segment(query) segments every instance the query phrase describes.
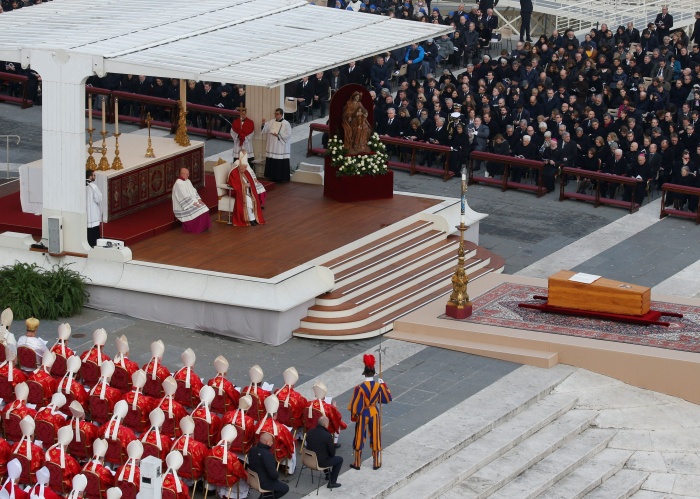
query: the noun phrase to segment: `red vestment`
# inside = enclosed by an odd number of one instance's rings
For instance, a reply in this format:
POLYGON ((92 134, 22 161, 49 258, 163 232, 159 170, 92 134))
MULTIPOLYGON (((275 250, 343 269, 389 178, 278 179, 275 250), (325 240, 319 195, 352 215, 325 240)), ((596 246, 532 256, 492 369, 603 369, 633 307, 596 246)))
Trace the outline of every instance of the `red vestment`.
POLYGON ((183 367, 174 375, 174 379, 178 382, 178 389, 175 395, 177 401, 186 406, 193 407, 197 405, 199 400, 199 393, 204 384, 201 379, 194 371, 191 367, 189 373, 189 387, 187 387, 187 367, 183 367), (181 383, 187 390, 182 391, 180 387, 181 383), (192 400, 196 401, 193 405, 192 400))
POLYGON ((9 385, 8 387, 5 383, 5 388, 0 396, 4 397, 6 403, 15 399, 14 389, 19 383, 26 382, 27 376, 21 370, 14 366, 12 366, 13 380, 10 382, 8 377, 10 365, 9 363, 4 363, 4 365, 0 366, 0 378, 3 378, 9 385))
MULTIPOLYGON (((205 436, 201 434, 195 429, 195 438, 203 443, 208 445, 210 443, 215 444, 218 440, 221 428, 222 428, 221 421, 221 417, 210 411, 210 420, 208 434, 209 443, 205 440, 205 436)), ((206 424, 206 410, 204 406, 196 408, 192 413, 191 416, 195 421, 195 425, 206 424), (198 422, 198 418, 202 423, 198 422)))
MULTIPOLYGON (((254 133, 254 122, 247 118, 243 122, 239 117, 232 122, 232 129, 238 136, 239 146, 242 147, 247 136, 254 133)), ((248 153, 252 153, 252 151, 247 151, 248 153)))
POLYGON ((127 414, 124 419, 123 424, 135 431, 140 432, 147 431, 150 426, 149 416, 150 412, 154 409, 157 404, 157 400, 140 392, 137 394, 136 390, 132 390, 124 396, 123 400, 127 401, 129 408, 127 414), (132 409, 136 398, 136 410, 132 409))
POLYGON ((155 359, 152 358, 143 368, 147 375, 147 379, 146 384, 143 389, 144 393, 145 394, 155 398, 161 398, 163 395, 162 383, 170 376, 170 372, 166 367, 162 365, 162 359, 157 359, 157 368, 156 365, 155 359))
POLYGON ((87 407, 89 395, 85 390, 83 386, 74 379, 72 379, 68 387, 68 376, 66 375, 60 381, 56 392, 61 392, 66 396, 67 402, 65 409, 69 415, 69 412, 68 406, 72 400, 76 400, 80 403, 82 407, 87 407))
POLYGON ((157 448, 159 441, 161 447, 159 456, 161 460, 165 463, 165 459, 168 453, 170 452, 172 444, 172 440, 167 436, 160 434, 157 435, 155 431, 150 431, 146 436, 141 438, 141 442, 145 444, 152 444, 157 448))
POLYGON ((9 494, 13 488, 15 492, 15 499, 30 499, 30 495, 22 489, 19 485, 15 484, 16 485, 12 486, 10 481, 3 486, 1 490, 6 490, 9 494))
POLYGON ((306 411, 308 411, 308 407, 312 407, 314 409, 323 412, 329 420, 328 432, 332 433, 336 433, 347 428, 347 424, 342 421, 342 416, 339 410, 331 404, 322 401, 323 407, 323 411, 321 411, 320 402, 317 398, 307 406, 306 411))
MULTIPOLYGON (((32 475, 33 480, 36 472, 43 466, 44 460, 44 452, 42 448, 31 442, 31 453, 30 472, 32 475)), ((26 440, 22 440, 13 447, 12 454, 21 455, 22 456, 27 457, 27 447, 28 443, 26 440)), ((22 476, 27 475, 26 470, 22 469, 22 476)), ((10 461, 14 456, 11 455, 10 461)))
MULTIPOLYGON (((63 477, 63 485, 65 490, 71 490, 72 486, 72 480, 75 475, 80 473, 81 468, 76 459, 70 455, 67 449, 64 456, 63 477)), ((47 461, 61 466, 61 449, 58 447, 53 447, 47 451, 45 456, 47 461)))
POLYGON ((100 370, 101 362, 112 359, 104 353, 104 346, 100 346, 99 357, 97 346, 93 346, 89 350, 82 353, 80 357, 82 363, 79 371, 83 379, 83 382, 89 386, 93 386, 97 381, 100 376, 100 370))
POLYGON ((256 428, 255 421, 243 411, 229 411, 224 416, 222 423, 222 428, 228 424, 231 424, 235 426, 238 433, 236 438, 232 444, 232 447, 241 447, 241 449, 235 448, 234 450, 247 454, 255 441, 255 430, 256 428))
MULTIPOLYGON (((243 465, 236 454, 232 453, 229 446, 227 453, 227 461, 226 465, 227 469, 227 482, 226 486, 230 487, 240 480, 247 480, 247 474, 243 465), (228 477, 236 477, 230 480, 228 477)), ((209 451, 209 455, 223 460, 224 450, 223 444, 218 444, 209 451)))
POLYGON ((110 419, 113 410, 116 403, 122 399, 122 392, 108 385, 104 385, 104 395, 102 382, 98 382, 93 388, 89 397, 89 408, 93 421, 101 422, 105 422, 110 419))
POLYGON ((33 420, 38 412, 34 409, 27 408, 27 402, 24 400, 15 400, 6 406, 2 414, 2 419, 5 420, 9 419, 10 415, 11 414, 19 417, 19 420, 23 419, 27 415, 31 416, 33 420))
POLYGON ((123 422, 120 422, 117 432, 117 437, 114 439, 113 432, 116 421, 112 420, 100 427, 100 438, 106 439, 110 448, 107 452, 106 459, 110 462, 116 462, 117 456, 112 453, 118 450, 112 446, 119 446, 119 462, 124 462, 128 459, 127 450, 127 445, 136 439, 134 431, 123 424, 123 422))
POLYGON ((278 462, 284 459, 290 459, 294 453, 295 449, 293 436, 286 426, 280 423, 275 421, 273 427, 273 419, 267 417, 263 423, 257 428, 255 433, 256 439, 256 444, 262 433, 268 433, 274 437, 275 441, 273 449, 274 450, 273 454, 278 462), (274 432, 274 426, 277 428, 277 436, 274 432))
POLYGON ((228 183, 233 188, 235 200, 232 217, 233 225, 241 227, 249 226, 250 223, 247 206, 247 195, 249 192, 253 205, 252 209, 255 215, 255 219, 258 224, 265 224, 264 217, 262 211, 262 202, 256 190, 255 182, 251 174, 246 170, 244 174, 246 182, 242 181, 239 168, 233 168, 230 173, 228 183), (247 181, 247 186, 243 186, 247 181))
POLYGON ((59 411, 53 412, 51 407, 43 407, 37 411, 35 419, 36 428, 35 433, 35 438, 42 440, 44 446, 54 445, 58 430, 62 427, 68 424, 65 415, 59 411), (39 425, 39 421, 44 421, 50 424, 53 428, 53 441, 45 441, 43 436, 40 432, 41 425, 39 425))
POLYGON ((118 468, 115 476, 118 481, 121 481, 133 483, 138 487, 140 486, 140 468, 137 466, 133 466, 134 470, 134 474, 133 481, 130 482, 129 477, 132 466, 132 462, 128 462, 118 468))
POLYGON ((45 371, 43 367, 36 372, 30 375, 27 381, 30 386, 30 394, 29 399, 33 403, 37 403, 41 406, 46 405, 50 402, 52 396, 57 390, 59 380, 51 376, 51 373, 45 371), (43 390, 43 399, 40 403, 38 400, 32 400, 32 389, 30 382, 35 382, 41 386, 43 390))
POLYGON ((265 413, 264 403, 266 399, 270 394, 270 392, 261 388, 258 384, 254 387, 248 386, 244 387, 241 391, 242 396, 250 394, 253 400, 253 404, 247 413, 255 420, 258 421, 264 417, 265 413))
POLYGON ((175 493, 176 499, 189 499, 189 490, 186 484, 178 477, 177 479, 180 484, 180 492, 177 492, 177 486, 176 488, 175 478, 172 472, 167 472, 167 474, 163 476, 162 488, 169 490, 175 493))
POLYGON ((192 477, 188 476, 185 467, 180 468, 180 473, 186 478, 194 480, 201 478, 204 474, 204 462, 209 450, 204 443, 200 442, 190 435, 189 439, 184 435, 179 437, 174 443, 171 450, 179 450, 184 456, 191 456, 192 468, 192 477))
POLYGON ((12 449, 9 443, 5 439, 0 438, 0 476, 7 476, 7 463, 11 460, 10 457, 12 449))
POLYGON ((279 407, 277 420, 285 425, 296 428, 303 426, 303 410, 309 406, 308 400, 291 387, 289 385, 285 385, 275 393, 279 401, 279 407), (289 421, 287 417, 280 418, 280 412, 282 411, 291 413, 289 421), (295 424, 292 424, 292 419, 294 420, 295 424), (289 395, 289 401, 286 400, 289 395), (288 411, 284 411, 284 409, 288 409, 288 411))
POLYGON ((171 437, 179 436, 181 433, 179 426, 180 420, 187 415, 186 409, 178 401, 174 400, 170 397, 166 396, 159 401, 157 407, 161 409, 164 413, 166 418, 160 432, 171 437))
POLYGON ((58 342, 51 348, 51 352, 57 355, 65 358, 69 358, 75 354, 75 352, 64 344, 58 342))
POLYGON ((229 409, 234 409, 238 407, 240 396, 239 391, 235 389, 234 384, 226 378, 224 374, 218 374, 216 377, 209 380, 207 385, 215 389, 215 397, 211 405, 211 409, 217 412, 225 412, 225 408, 229 409))
POLYGON ((47 486, 44 487, 43 492, 43 496, 40 496, 41 492, 41 485, 37 484, 29 491, 30 497, 34 494, 38 497, 42 497, 45 499, 61 499, 62 497, 52 490, 47 486))
POLYGON ((91 457, 89 454, 92 450, 92 446, 95 439, 97 439, 100 433, 100 428, 93 424, 84 420, 85 419, 78 420, 72 417, 69 423, 73 429, 74 434, 74 438, 70 444, 69 447, 71 454, 76 455, 82 458, 84 457, 88 458, 91 457), (86 449, 88 453, 86 456, 83 456, 84 452, 79 452, 75 449, 86 449), (77 441, 79 437, 81 441, 77 441))
POLYGON ((101 489, 105 489, 105 490, 114 486, 116 482, 116 478, 115 477, 110 470, 101 463, 99 461, 91 460, 83 467, 83 471, 88 471, 94 473, 99 477, 100 481, 101 489))
POLYGON ((111 384, 115 387, 125 392, 129 391, 129 387, 131 386, 131 377, 139 368, 138 364, 127 357, 121 355, 117 355, 114 360, 115 366, 115 372, 112 377, 111 384), (118 378, 118 383, 116 382, 118 378))

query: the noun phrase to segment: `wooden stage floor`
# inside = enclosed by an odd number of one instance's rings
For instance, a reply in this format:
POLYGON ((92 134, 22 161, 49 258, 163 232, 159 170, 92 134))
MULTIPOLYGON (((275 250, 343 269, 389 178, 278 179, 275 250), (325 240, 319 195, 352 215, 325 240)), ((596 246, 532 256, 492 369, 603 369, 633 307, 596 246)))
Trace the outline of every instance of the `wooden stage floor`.
POLYGON ((369 201, 358 203, 340 203, 324 198, 322 186, 297 183, 280 184, 268 193, 264 214, 267 224, 254 227, 237 227, 213 222, 209 232, 196 235, 185 233, 180 229, 174 229, 130 246, 135 260, 262 278, 271 278, 439 203, 439 199, 397 195, 393 199, 369 201))

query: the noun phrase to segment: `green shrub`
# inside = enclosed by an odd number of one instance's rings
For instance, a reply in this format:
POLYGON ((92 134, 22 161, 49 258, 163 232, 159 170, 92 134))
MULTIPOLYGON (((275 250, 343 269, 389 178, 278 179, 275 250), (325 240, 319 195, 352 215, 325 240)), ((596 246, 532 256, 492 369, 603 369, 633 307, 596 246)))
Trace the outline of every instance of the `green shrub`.
POLYGON ((86 289, 86 279, 79 272, 69 269, 69 265, 54 265, 51 270, 46 270, 35 264, 17 263, 0 268, 0 304, 1 308, 10 307, 17 318, 35 317, 41 319, 54 320, 60 317, 70 317, 81 312, 83 306, 88 300, 89 294, 86 289))

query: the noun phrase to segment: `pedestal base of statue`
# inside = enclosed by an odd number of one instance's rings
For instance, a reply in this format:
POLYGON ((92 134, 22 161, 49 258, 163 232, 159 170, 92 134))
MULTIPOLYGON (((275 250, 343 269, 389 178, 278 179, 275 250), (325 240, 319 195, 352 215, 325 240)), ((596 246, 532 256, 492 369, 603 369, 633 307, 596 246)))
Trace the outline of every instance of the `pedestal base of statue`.
POLYGON ((380 199, 389 199, 393 198, 393 171, 388 171, 384 175, 370 176, 337 176, 335 168, 330 165, 330 158, 326 157, 324 172, 324 196, 339 202, 347 203, 380 199))
POLYGON ((472 314, 473 307, 471 302, 469 302, 462 307, 459 307, 452 303, 448 302, 446 306, 445 313, 449 317, 460 320, 465 319, 471 316, 472 314))

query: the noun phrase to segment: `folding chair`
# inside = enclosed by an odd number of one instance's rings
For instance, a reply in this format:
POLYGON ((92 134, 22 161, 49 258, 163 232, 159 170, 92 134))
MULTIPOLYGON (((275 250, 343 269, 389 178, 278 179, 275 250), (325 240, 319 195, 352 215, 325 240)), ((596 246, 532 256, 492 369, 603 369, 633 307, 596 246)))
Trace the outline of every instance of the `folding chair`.
POLYGON ((314 479, 313 471, 319 471, 319 475, 317 491, 317 496, 319 492, 321 483, 321 474, 329 473, 332 467, 319 467, 317 456, 315 452, 307 449, 301 449, 302 459, 302 466, 299 473, 296 486, 297 487, 304 468, 310 469, 312 484, 314 479))

